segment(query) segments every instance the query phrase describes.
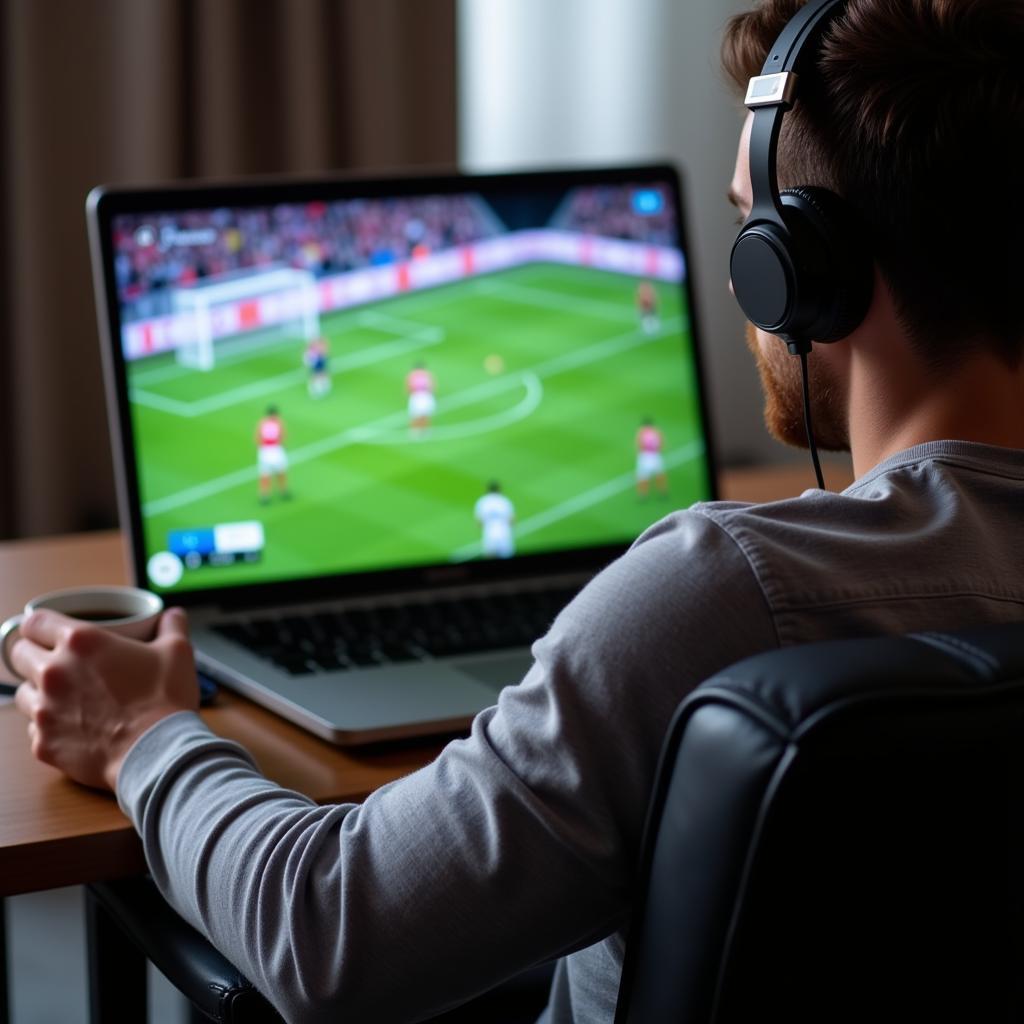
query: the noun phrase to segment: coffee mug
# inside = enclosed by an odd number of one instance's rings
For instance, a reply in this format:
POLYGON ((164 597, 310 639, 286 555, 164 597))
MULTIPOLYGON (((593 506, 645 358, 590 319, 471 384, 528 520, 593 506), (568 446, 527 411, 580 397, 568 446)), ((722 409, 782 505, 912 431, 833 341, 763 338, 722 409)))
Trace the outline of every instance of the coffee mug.
POLYGON ((135 587, 111 585, 91 585, 52 591, 33 598, 27 602, 23 613, 13 616, 0 625, 0 658, 8 672, 16 679, 22 678, 10 662, 9 652, 24 618, 36 610, 48 609, 134 639, 149 640, 155 635, 157 623, 164 606, 162 599, 156 594, 135 587))

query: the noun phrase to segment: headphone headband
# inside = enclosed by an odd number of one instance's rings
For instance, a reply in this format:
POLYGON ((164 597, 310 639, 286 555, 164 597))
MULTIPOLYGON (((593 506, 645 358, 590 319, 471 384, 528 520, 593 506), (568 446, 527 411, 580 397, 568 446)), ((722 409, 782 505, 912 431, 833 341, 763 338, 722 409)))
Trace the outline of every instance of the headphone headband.
POLYGON ((801 360, 805 424, 819 488, 824 486, 812 428, 807 363, 812 342, 832 342, 848 336, 862 322, 869 307, 873 283, 873 263, 855 215, 841 197, 825 188, 805 185, 778 192, 776 161, 782 118, 796 100, 799 78, 818 51, 822 34, 845 0, 809 0, 786 24, 768 54, 761 75, 751 78, 744 103, 752 112, 748 162, 751 184, 751 210, 734 243, 730 259, 730 275, 736 297, 749 321, 766 332, 780 336, 801 360))
POLYGON ((751 209, 731 249, 730 272, 734 292, 749 321, 766 332, 783 337, 792 353, 809 352, 812 341, 827 342, 846 337, 862 321, 870 302, 874 268, 855 214, 837 194, 819 186, 798 186, 779 193, 776 161, 782 118, 796 100, 801 75, 811 72, 824 30, 843 8, 844 0, 809 0, 785 26, 769 52, 760 75, 751 78, 744 103, 752 112, 748 160, 751 186, 751 209))
POLYGON ((788 22, 767 56, 761 74, 750 80, 744 103, 753 113, 750 143, 750 153, 767 153, 767 160, 750 162, 752 193, 752 209, 747 224, 766 219, 784 228, 777 180, 776 161, 779 134, 784 113, 791 108, 796 97, 799 74, 814 52, 821 35, 845 0, 811 0, 788 22))
POLYGON ((806 52, 806 43, 814 38, 826 25, 829 18, 835 14, 831 9, 841 5, 845 0, 809 0, 785 26, 767 56, 762 71, 762 76, 777 71, 784 72, 796 69, 796 64, 802 53, 806 52))

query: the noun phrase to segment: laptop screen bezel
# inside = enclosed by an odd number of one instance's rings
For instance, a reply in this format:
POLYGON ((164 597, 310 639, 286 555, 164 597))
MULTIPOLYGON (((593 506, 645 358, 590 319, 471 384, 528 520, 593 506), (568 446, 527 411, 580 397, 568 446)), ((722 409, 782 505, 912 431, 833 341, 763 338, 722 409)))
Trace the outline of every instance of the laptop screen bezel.
MULTIPOLYGON (((131 574, 136 585, 147 587, 145 537, 139 492, 137 457, 121 335, 120 305, 114 278, 112 224, 117 215, 217 207, 273 205, 354 198, 442 194, 514 187, 576 187, 598 184, 665 182, 672 190, 679 244, 686 262, 682 283, 688 305, 693 369, 698 385, 696 398, 705 447, 706 491, 709 500, 717 498, 717 481, 693 276, 694 266, 687 232, 684 176, 678 167, 668 162, 607 167, 527 170, 498 173, 445 172, 248 178, 243 180, 178 182, 141 186, 99 186, 89 194, 86 208, 121 528, 125 533, 131 574)), ((504 580, 595 572, 626 550, 632 539, 617 543, 494 559, 321 575, 294 579, 161 592, 166 604, 188 606, 210 605, 231 608, 313 601, 395 591, 406 592, 504 580)))

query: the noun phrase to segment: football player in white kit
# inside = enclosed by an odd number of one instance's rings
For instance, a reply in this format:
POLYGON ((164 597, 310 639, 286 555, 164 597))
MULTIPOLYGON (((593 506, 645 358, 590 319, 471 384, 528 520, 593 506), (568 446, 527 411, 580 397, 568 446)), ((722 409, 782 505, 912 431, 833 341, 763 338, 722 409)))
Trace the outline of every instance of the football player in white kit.
POLYGON ((476 501, 474 511, 475 517, 483 527, 482 552, 485 557, 509 558, 514 554, 514 542, 512 528, 515 518, 515 511, 512 502, 503 494, 498 481, 492 481, 488 486, 487 492, 476 501))
POLYGON ((272 479, 276 480, 278 491, 283 498, 289 498, 286 475, 288 466, 287 456, 284 447, 286 436, 284 425, 280 418, 278 409, 273 405, 269 405, 257 426, 255 440, 257 445, 259 478, 259 495, 261 503, 268 503, 270 496, 272 479))

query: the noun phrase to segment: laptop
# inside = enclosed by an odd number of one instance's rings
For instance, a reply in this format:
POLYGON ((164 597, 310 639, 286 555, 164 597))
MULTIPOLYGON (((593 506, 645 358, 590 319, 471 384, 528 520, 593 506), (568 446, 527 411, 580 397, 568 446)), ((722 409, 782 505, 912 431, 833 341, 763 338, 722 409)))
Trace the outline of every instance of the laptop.
POLYGON ((88 196, 87 213, 121 516, 134 582, 189 610, 197 665, 215 680, 333 743, 349 745, 460 730, 527 671, 531 645, 583 584, 663 514, 714 495, 714 476, 678 171, 661 165, 488 174, 282 179, 97 189, 88 196))

